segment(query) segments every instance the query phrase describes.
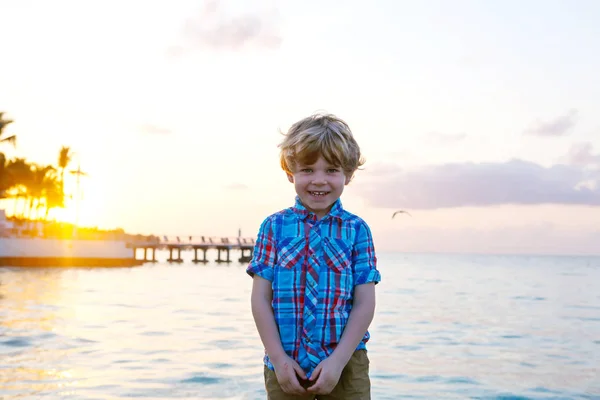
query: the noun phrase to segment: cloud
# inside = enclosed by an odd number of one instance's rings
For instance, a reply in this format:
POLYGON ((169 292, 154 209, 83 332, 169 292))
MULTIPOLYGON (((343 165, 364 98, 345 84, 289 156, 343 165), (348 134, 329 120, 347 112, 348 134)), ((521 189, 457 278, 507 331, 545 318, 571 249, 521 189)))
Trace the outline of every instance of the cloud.
POLYGON ((197 15, 185 21, 182 33, 184 45, 172 46, 169 50, 169 55, 176 56, 189 50, 201 48, 237 50, 246 47, 271 48, 278 48, 282 41, 278 27, 278 20, 275 10, 268 12, 261 12, 253 14, 232 15, 225 11, 222 0, 206 0, 203 7, 197 15))
POLYGON ((418 227, 407 228, 400 226, 393 230, 380 231, 374 228, 375 240, 379 248, 395 251, 453 253, 527 254, 547 254, 600 255, 600 249, 597 244, 600 239, 600 231, 587 229, 571 229, 549 222, 540 222, 534 224, 494 227, 486 228, 418 227))
POLYGON ((550 121, 540 121, 533 127, 525 131, 524 134, 528 135, 546 137, 552 137, 563 136, 569 133, 570 129, 574 127, 577 114, 577 110, 571 110, 566 114, 558 117, 550 121))
POLYGON ((148 134, 157 135, 169 135, 173 133, 170 129, 158 126, 151 124, 145 124, 140 127, 141 131, 148 134))
POLYGON ((431 132, 426 136, 430 139, 445 145, 452 144, 462 141, 468 136, 464 133, 454 134, 447 134, 436 132, 431 132))
POLYGON ((590 171, 577 166, 560 164, 547 167, 523 160, 514 159, 503 163, 456 163, 426 166, 409 170, 404 170, 392 164, 380 165, 373 169, 366 170, 359 182, 355 183, 357 191, 371 206, 385 208, 428 209, 503 205, 512 204, 526 205, 541 204, 561 204, 600 205, 600 170, 590 171))
POLYGON ((572 165, 581 166, 600 165, 600 154, 593 154, 593 147, 592 143, 588 142, 584 142, 582 143, 577 143, 572 145, 564 159, 568 163, 572 165))

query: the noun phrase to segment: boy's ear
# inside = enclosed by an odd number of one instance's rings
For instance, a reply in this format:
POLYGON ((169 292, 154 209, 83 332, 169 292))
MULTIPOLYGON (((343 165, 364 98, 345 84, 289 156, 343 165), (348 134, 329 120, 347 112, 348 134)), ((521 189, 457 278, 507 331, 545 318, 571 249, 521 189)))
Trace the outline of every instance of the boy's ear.
POLYGON ((348 176, 347 174, 345 177, 345 185, 348 185, 352 179, 353 177, 352 175, 348 176))
POLYGON ((294 183, 294 178, 292 174, 288 173, 286 173, 287 176, 290 183, 294 183))

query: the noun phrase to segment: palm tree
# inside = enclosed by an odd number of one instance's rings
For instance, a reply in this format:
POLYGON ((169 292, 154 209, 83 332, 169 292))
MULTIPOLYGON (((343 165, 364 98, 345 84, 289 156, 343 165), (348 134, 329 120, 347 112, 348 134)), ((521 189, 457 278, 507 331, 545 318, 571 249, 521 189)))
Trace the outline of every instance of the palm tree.
POLYGON ((49 211, 54 208, 64 208, 64 193, 62 192, 61 185, 58 179, 50 179, 52 178, 46 180, 44 187, 45 197, 45 214, 44 219, 47 220, 49 211))
POLYGON ((9 143, 13 145, 14 146, 16 146, 16 135, 6 136, 8 137, 2 137, 4 133, 5 128, 10 124, 14 122, 13 120, 5 119, 4 116, 5 112, 0 112, 0 143, 9 143))
MULTIPOLYGON (((23 158, 16 158, 16 159, 9 161, 6 166, 7 176, 8 181, 7 186, 11 193, 11 196, 15 198, 15 202, 13 215, 17 215, 17 206, 19 198, 24 197, 27 201, 28 194, 28 190, 33 180, 33 167, 23 158)), ((25 213, 25 209, 22 214, 23 216, 25 213)))
POLYGON ((32 169, 32 178, 28 185, 27 192, 29 200, 28 218, 33 219, 32 211, 35 211, 36 220, 39 215, 39 209, 46 206, 46 202, 45 202, 47 191, 57 184, 56 169, 52 166, 44 166, 34 165, 32 169))
MULTIPOLYGON (((6 158, 4 154, 0 152, 0 199, 5 198, 6 196, 6 191, 10 188, 8 172, 6 166, 6 158)), ((16 135, 6 136, 8 137, 3 137, 4 131, 5 133, 5 128, 14 121, 4 118, 4 112, 0 112, 0 143, 9 143, 16 147, 16 135)))
POLYGON ((64 146, 60 149, 58 161, 58 166, 60 170, 60 181, 61 189, 64 196, 64 174, 65 170, 72 159, 73 155, 69 147, 64 146))
POLYGON ((10 184, 9 179, 5 155, 2 153, 0 153, 0 199, 5 198, 6 196, 6 191, 10 188, 10 184))

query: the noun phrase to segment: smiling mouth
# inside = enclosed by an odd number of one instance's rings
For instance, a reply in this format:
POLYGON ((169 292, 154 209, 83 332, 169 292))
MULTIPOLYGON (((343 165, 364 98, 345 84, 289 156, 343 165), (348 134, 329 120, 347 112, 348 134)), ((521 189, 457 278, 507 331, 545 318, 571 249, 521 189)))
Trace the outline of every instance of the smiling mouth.
POLYGON ((331 192, 321 191, 309 191, 308 193, 313 196, 318 197, 322 197, 330 193, 331 192))

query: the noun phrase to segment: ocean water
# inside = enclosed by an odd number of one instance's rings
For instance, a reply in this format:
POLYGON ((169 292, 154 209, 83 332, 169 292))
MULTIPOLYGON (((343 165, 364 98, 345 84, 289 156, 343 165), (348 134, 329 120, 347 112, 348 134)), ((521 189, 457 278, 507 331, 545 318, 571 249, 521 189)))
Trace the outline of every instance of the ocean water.
MULTIPOLYGON (((0 399, 264 399, 262 371, 262 349, 249 308, 251 280, 240 263, 196 265, 188 262, 178 265, 159 263, 133 268, 0 268, 0 399)), ((372 399, 600 399, 600 258, 591 257, 432 255, 379 253, 383 281, 377 286, 377 310, 368 347, 371 361, 372 399)))

